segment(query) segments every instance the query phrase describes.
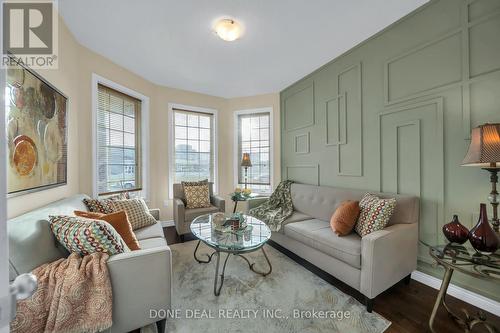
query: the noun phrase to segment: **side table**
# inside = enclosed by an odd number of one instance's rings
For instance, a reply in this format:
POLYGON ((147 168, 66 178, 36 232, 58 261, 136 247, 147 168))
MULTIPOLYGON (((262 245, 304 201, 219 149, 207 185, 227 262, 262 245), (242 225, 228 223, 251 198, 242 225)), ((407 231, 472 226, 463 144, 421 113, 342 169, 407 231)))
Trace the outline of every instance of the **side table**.
POLYGON ((231 199, 234 203, 233 210, 233 214, 236 213, 238 202, 242 202, 247 201, 251 199, 259 197, 260 195, 256 193, 250 193, 249 195, 245 195, 240 193, 230 193, 231 199))
POLYGON ((436 314, 440 305, 443 305, 450 317, 464 329, 464 332, 469 332, 475 325, 482 325, 491 333, 496 333, 500 332, 497 328, 488 323, 485 314, 481 311, 476 315, 470 314, 462 308, 463 316, 461 317, 450 309, 445 300, 447 291, 453 272, 456 271, 476 278, 482 280, 492 281, 500 285, 500 253, 497 252, 490 255, 483 255, 470 248, 457 244, 451 243, 446 245, 430 246, 429 252, 432 258, 436 259, 436 263, 444 267, 445 271, 442 283, 429 320, 430 331, 436 333, 433 327, 436 314))

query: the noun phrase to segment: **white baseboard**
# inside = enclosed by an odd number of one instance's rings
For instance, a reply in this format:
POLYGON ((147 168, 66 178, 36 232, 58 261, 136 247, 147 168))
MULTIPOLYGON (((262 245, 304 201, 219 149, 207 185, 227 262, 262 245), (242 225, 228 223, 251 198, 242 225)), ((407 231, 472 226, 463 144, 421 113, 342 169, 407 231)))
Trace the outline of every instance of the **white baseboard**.
POLYGON ((174 220, 170 220, 166 221, 160 221, 161 224, 163 228, 175 226, 174 220))
MULTIPOLYGON (((497 316, 500 316, 500 302, 496 301, 475 293, 460 287, 453 284, 450 284, 447 291, 447 294, 473 305, 485 311, 487 311, 497 316)), ((410 277, 415 280, 426 285, 439 290, 442 282, 442 280, 422 272, 418 271, 414 271, 410 277)))

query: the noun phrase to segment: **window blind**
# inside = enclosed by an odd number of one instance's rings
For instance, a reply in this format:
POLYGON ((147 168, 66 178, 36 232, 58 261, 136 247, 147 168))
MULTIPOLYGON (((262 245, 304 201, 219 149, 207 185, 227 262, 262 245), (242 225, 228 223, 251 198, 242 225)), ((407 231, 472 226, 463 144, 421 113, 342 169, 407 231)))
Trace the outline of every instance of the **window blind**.
POLYGON ((182 181, 196 181, 206 179, 214 182, 214 149, 213 144, 214 140, 213 125, 213 114, 177 109, 173 109, 174 133, 174 183, 178 183, 182 181))
MULTIPOLYGON (((238 115, 238 166, 244 153, 249 153, 252 165, 252 167, 248 167, 247 184, 254 192, 269 192, 271 189, 271 182, 270 137, 270 112, 263 113, 245 114, 238 115)), ((244 168, 239 165, 238 180, 239 187, 245 184, 244 168)))
POLYGON ((140 131, 141 101, 125 94, 99 84, 98 89, 97 134, 97 157, 98 191, 99 195, 123 192, 128 191, 141 190, 141 152, 140 131))

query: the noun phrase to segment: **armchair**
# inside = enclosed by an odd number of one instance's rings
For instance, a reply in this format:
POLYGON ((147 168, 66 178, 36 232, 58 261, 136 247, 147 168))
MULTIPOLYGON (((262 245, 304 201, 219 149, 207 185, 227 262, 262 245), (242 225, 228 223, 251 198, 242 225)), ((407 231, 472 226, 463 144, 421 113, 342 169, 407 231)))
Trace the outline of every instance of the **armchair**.
POLYGON ((209 182, 211 206, 206 208, 198 208, 188 209, 185 205, 185 197, 182 184, 173 184, 174 199, 173 200, 173 211, 176 230, 182 241, 184 241, 184 235, 190 233, 190 225, 193 219, 201 215, 219 212, 225 212, 225 200, 222 198, 213 194, 213 183, 209 182))

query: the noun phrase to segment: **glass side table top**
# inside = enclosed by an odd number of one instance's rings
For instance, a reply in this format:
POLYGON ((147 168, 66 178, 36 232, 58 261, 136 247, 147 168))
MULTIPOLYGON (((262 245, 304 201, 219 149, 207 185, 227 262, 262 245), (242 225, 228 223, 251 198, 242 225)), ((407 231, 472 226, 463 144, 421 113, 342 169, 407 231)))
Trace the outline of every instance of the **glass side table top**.
POLYGON ((430 254, 438 263, 463 273, 488 280, 500 282, 500 253, 497 251, 496 253, 489 255, 483 255, 477 252, 473 248, 453 243, 445 245, 430 246, 430 254))
MULTIPOLYGON (((215 224, 213 223, 211 214, 207 214, 198 217, 193 220, 190 226, 191 232, 200 240, 211 247, 224 252, 250 252, 260 248, 271 238, 271 231, 268 226, 261 221, 253 217, 247 215, 243 215, 247 226, 244 230, 223 232, 215 229, 215 224)), ((227 218, 232 215, 226 215, 227 218)))

